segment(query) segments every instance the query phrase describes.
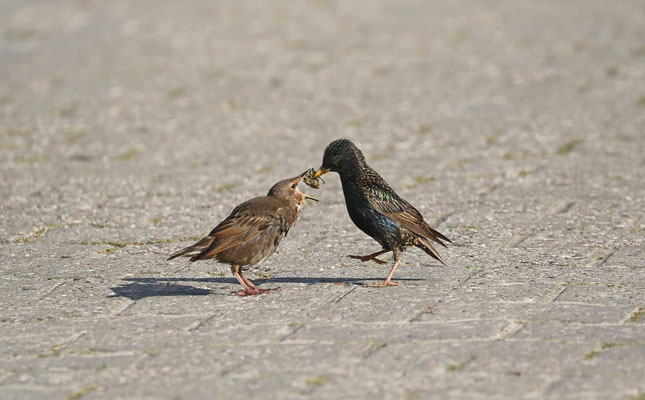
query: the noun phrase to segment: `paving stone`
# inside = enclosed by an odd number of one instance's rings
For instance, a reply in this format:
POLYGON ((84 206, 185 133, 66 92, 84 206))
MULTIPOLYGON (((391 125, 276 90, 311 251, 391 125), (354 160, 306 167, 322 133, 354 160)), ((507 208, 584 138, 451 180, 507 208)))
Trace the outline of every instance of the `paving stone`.
POLYGON ((248 2, 69 1, 7 1, 0 3, 0 391, 1 399, 81 398, 112 399, 240 398, 478 399, 639 399, 644 395, 645 291, 644 279, 645 139, 645 68, 642 0, 625 0, 609 6, 604 1, 478 2, 430 1, 248 2), (416 248, 405 252, 393 279, 402 285, 379 290, 364 285, 384 280, 390 266, 359 262, 346 256, 374 252, 380 247, 353 225, 347 214, 338 175, 329 174, 320 190, 303 187, 321 200, 306 207, 276 253, 245 274, 263 288, 281 287, 268 295, 240 298, 230 294, 241 287, 223 264, 166 259, 168 255, 202 237, 244 200, 265 194, 275 182, 320 165, 325 145, 341 136, 354 140, 377 171, 453 243, 440 250, 446 267, 416 248))

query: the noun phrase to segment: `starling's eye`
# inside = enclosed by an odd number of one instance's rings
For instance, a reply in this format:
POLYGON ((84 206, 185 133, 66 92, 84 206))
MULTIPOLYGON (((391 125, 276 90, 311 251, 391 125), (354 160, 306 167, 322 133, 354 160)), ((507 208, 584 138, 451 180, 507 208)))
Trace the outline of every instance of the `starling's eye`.
POLYGON ((297 188, 296 187, 296 184, 292 184, 291 187, 293 189, 297 188))

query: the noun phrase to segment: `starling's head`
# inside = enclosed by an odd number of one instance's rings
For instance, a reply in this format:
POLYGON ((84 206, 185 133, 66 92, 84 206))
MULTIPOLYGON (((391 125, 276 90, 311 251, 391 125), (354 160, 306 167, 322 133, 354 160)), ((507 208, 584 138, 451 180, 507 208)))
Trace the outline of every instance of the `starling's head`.
POLYGON ((354 143, 347 139, 339 139, 330 143, 325 150, 322 165, 314 175, 314 177, 318 177, 330 171, 341 173, 348 173, 351 171, 357 170, 365 161, 363 154, 354 144, 354 143))
POLYGON ((277 183, 269 190, 268 195, 269 196, 287 200, 294 203, 298 206, 302 206, 307 199, 317 201, 319 201, 313 197, 305 194, 299 190, 298 186, 304 174, 304 173, 293 178, 288 178, 277 183))

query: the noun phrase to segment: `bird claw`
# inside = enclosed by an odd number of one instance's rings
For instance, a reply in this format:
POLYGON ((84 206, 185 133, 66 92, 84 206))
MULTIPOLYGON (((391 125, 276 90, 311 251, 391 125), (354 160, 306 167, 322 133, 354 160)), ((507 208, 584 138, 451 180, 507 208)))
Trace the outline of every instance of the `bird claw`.
POLYGON ((348 255, 348 257, 353 259, 357 259, 363 262, 372 261, 374 261, 379 264, 386 264, 386 262, 379 259, 373 256, 364 256, 348 255))
POLYGON ((263 289, 256 288, 256 290, 243 290, 235 292, 231 293, 234 294, 238 296, 245 296, 262 294, 274 291, 280 290, 280 287, 275 287, 277 288, 263 289))
POLYGON ((367 284, 364 286, 373 287, 378 287, 380 288, 388 286, 399 286, 399 284, 398 282, 390 281, 385 281, 379 284, 367 284))

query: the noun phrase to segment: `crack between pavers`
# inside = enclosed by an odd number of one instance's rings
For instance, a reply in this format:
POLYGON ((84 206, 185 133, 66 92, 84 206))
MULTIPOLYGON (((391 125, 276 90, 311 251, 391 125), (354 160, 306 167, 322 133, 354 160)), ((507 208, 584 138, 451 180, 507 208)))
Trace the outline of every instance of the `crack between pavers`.
POLYGON ((111 313, 111 316, 119 316, 134 304, 135 304, 136 301, 134 300, 126 300, 126 303, 119 307, 111 313))
POLYGON ((357 286, 354 286, 339 296, 334 300, 330 301, 337 304, 338 303, 351 293, 356 290, 357 286))
POLYGON ((611 250, 605 254, 603 254, 603 258, 599 262, 595 263, 588 264, 587 266, 597 268, 601 266, 606 263, 609 258, 610 258, 618 251, 619 247, 616 247, 611 250))
POLYGON ((70 281, 70 279, 62 279, 57 282, 48 288, 43 290, 38 296, 37 299, 40 300, 44 298, 53 291, 57 288, 62 285, 68 281, 70 281))
POLYGON ((559 284, 554 290, 552 290, 541 298, 539 302, 539 303, 544 304, 548 304, 552 303, 559 298, 562 294, 569 286, 562 286, 561 288, 559 284))
POLYGON ((525 325, 524 323, 519 323, 515 321, 509 321, 509 324, 502 328, 501 332, 493 338, 494 340, 501 341, 505 340, 512 337, 520 331, 525 325))
POLYGON ((185 329, 188 332, 193 332, 199 329, 204 324, 212 319, 217 315, 213 314, 203 319, 198 320, 193 323, 185 329))
POLYGON ((278 341, 280 343, 294 336, 299 330, 303 328, 304 324, 301 324, 296 327, 289 333, 281 337, 278 341))

